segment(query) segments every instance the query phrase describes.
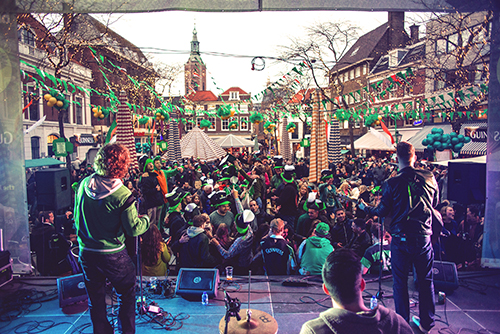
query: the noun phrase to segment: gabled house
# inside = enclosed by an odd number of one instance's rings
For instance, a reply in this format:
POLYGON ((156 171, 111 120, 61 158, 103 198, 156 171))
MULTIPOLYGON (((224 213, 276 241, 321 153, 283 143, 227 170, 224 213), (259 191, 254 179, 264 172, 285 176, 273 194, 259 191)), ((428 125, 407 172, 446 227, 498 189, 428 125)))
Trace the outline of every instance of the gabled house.
MULTIPOLYGON (((391 50, 403 47, 411 40, 404 28, 404 12, 388 12, 388 22, 369 32, 360 37, 348 51, 330 71, 329 76, 329 83, 332 94, 332 99, 337 100, 337 105, 333 106, 334 111, 337 109, 346 109, 358 107, 368 101, 368 95, 363 93, 363 89, 367 84, 367 77, 380 58, 385 55, 391 50)), ((342 145, 351 145, 348 121, 340 123, 340 136, 342 145)), ((366 131, 361 121, 357 120, 354 125, 352 141, 363 135, 366 131)))

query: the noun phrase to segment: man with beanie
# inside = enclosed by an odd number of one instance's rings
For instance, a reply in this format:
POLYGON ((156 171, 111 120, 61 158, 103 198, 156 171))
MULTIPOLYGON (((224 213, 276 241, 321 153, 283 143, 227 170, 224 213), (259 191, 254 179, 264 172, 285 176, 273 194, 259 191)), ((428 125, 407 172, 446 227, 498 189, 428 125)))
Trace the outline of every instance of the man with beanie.
POLYGON ((213 195, 212 200, 212 207, 218 208, 210 214, 210 218, 211 222, 214 227, 214 234, 220 224, 225 223, 230 229, 232 225, 234 220, 234 215, 230 209, 230 202, 228 197, 224 191, 219 191, 213 195))
MULTIPOLYGON (((253 237, 253 232, 249 225, 255 219, 253 212, 249 210, 243 210, 243 213, 238 215, 235 224, 238 236, 228 250, 225 250, 215 238, 211 240, 213 242, 224 259, 233 259, 234 267, 234 273, 238 275, 247 275, 253 257, 252 253, 253 237)), ((235 202, 241 206, 239 199, 235 202)))
POLYGON ((413 334, 412 329, 401 316, 381 305, 371 309, 367 308, 364 304, 362 293, 367 285, 361 275, 361 267, 359 257, 349 249, 341 249, 329 254, 322 269, 323 291, 331 297, 333 307, 321 313, 318 318, 305 322, 301 329, 300 334, 324 334, 328 333, 341 334, 359 333, 370 334, 413 334))
POLYGON ((328 235, 330 229, 328 224, 322 222, 318 222, 312 236, 303 241, 298 250, 298 260, 300 264, 299 274, 304 275, 320 275, 321 273, 322 267, 328 255, 335 250, 328 239, 328 235))
POLYGON ((166 196, 169 204, 169 212, 167 217, 168 221, 167 225, 169 228, 169 233, 171 237, 170 243, 172 244, 180 238, 180 235, 179 231, 181 231, 186 222, 182 214, 182 201, 188 194, 180 188, 176 188, 166 196))
POLYGON ((146 232, 149 227, 149 220, 147 216, 139 217, 137 211, 134 198, 128 188, 124 186, 121 180, 126 175, 130 162, 130 155, 128 149, 120 144, 108 144, 101 148, 97 154, 94 163, 95 173, 83 179, 75 189, 75 200, 74 219, 77 232, 79 248, 79 260, 83 269, 86 289, 89 297, 89 309, 94 333, 113 334, 113 328, 108 320, 105 299, 106 295, 105 291, 106 279, 110 281, 115 288, 121 304, 118 316, 123 333, 135 333, 135 296, 136 270, 133 262, 129 256, 125 247, 125 234, 132 236, 138 236, 146 232))
POLYGON ((296 265, 294 250, 283 237, 284 228, 284 224, 283 220, 276 218, 271 221, 270 226, 270 232, 268 236, 261 241, 261 252, 264 264, 265 271, 267 276, 276 275, 290 275, 292 269, 295 269, 296 265))

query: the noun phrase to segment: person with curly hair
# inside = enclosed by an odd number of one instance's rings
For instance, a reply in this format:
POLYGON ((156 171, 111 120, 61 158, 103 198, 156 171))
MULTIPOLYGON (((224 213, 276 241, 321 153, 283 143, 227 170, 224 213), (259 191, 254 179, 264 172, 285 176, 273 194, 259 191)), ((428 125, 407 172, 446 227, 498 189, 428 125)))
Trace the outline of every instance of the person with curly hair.
POLYGON ((160 231, 156 225, 151 225, 147 232, 142 235, 141 249, 142 263, 142 274, 146 276, 163 276, 167 275, 168 269, 168 264, 172 255, 163 240, 160 231))
POLYGON ((124 185, 121 179, 125 177, 130 163, 130 155, 128 149, 120 144, 109 144, 99 149, 94 162, 95 173, 83 179, 75 188, 75 199, 74 216, 79 246, 79 260, 83 269, 86 289, 89 297, 89 307, 94 333, 112 334, 114 330, 107 318, 105 285, 107 279, 111 282, 117 293, 120 303, 119 319, 123 333, 135 333, 135 299, 136 271, 134 263, 128 254, 125 245, 125 234, 133 237, 141 235, 149 229, 149 220, 147 216, 139 217, 135 204, 136 200, 129 189, 124 185))

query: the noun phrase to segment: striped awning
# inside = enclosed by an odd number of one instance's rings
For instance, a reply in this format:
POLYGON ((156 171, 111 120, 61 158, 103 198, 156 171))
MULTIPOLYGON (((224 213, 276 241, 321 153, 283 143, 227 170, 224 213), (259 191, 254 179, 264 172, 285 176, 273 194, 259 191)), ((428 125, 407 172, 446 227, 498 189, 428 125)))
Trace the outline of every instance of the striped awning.
POLYGON ((226 151, 223 149, 216 143, 202 130, 198 127, 196 127, 191 130, 181 139, 180 143, 180 147, 182 154, 182 158, 188 159, 192 157, 200 159, 204 161, 213 161, 226 155, 226 151))
POLYGON ((291 150, 290 145, 289 134, 286 128, 287 128, 288 122, 288 118, 284 116, 282 124, 282 133, 281 150, 281 154, 283 157, 285 161, 287 161, 291 160, 292 156, 291 155, 291 150))
POLYGON ((486 155, 487 151, 487 143, 485 142, 475 142, 471 141, 471 142, 465 144, 461 151, 460 150, 460 154, 465 155, 474 155, 481 156, 486 155))
MULTIPOLYGON (((465 144, 459 154, 466 155, 475 155, 479 156, 486 155, 487 149, 487 142, 471 141, 465 144)), ((487 122, 466 122, 462 124, 459 134, 466 135, 465 130, 467 128, 487 128, 487 122)))
POLYGON ((128 100, 127 95, 125 91, 120 91, 119 96, 120 105, 118 107, 118 111, 116 114, 116 142, 124 145, 129 150, 131 163, 129 164, 131 169, 138 168, 138 159, 134 139, 133 125, 132 118, 132 114, 127 104, 128 100))

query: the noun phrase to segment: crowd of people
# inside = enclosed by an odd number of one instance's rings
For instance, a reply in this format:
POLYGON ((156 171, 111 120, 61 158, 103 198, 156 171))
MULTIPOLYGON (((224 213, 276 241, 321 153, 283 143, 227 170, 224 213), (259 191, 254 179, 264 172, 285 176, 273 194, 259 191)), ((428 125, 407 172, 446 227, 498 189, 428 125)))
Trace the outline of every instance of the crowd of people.
MULTIPOLYGON (((380 202, 382 183, 397 174, 397 164, 391 159, 347 155, 340 164, 329 163, 329 169, 323 170, 319 184, 308 183, 309 167, 307 159, 301 159, 294 165, 279 156, 269 157, 258 152, 253 154, 238 153, 223 161, 206 162, 192 158, 184 162, 166 161, 159 156, 154 157, 144 156, 139 160, 139 168, 128 170, 122 182, 137 200, 139 214, 146 214, 157 227, 158 233, 150 232, 144 236, 146 246, 144 263, 151 264, 162 258, 168 263, 158 267, 156 275, 165 275, 168 269, 178 269, 182 267, 219 267, 234 266, 237 274, 246 274, 250 268, 254 273, 295 274, 319 274, 326 255, 333 250, 346 247, 354 250, 362 259, 365 273, 377 271, 380 258, 378 242, 382 238, 385 249, 384 268, 390 271, 390 232, 381 236, 381 218, 376 215, 368 215, 357 207, 358 199, 375 206, 380 202), (187 235, 195 239, 194 218, 202 213, 205 220, 201 225, 207 238, 203 240, 203 253, 186 252, 184 243, 191 244, 195 242, 181 236, 187 235), (269 239, 280 245, 283 256, 279 259, 272 251, 269 239), (150 260, 151 247, 158 250, 165 244, 161 251, 150 260), (194 265, 188 258, 205 260, 194 265)), ((465 206, 446 200, 447 168, 417 161, 415 166, 432 172, 438 183, 441 195, 438 206, 444 221, 444 228, 438 243, 434 245, 436 260, 455 262, 459 268, 478 267, 481 254, 483 220, 481 216, 482 207, 473 205, 465 206)), ((66 238, 77 244, 71 210, 54 218, 54 212, 43 211, 32 215, 33 233, 62 232, 66 238), (53 223, 47 219, 52 214, 53 223)), ((83 163, 71 173, 75 185, 94 173, 94 166, 83 163)), ((44 274, 62 274, 56 269, 44 270, 44 274)), ((36 249, 44 247, 35 244, 36 249)))
MULTIPOLYGON (((295 165, 279 156, 270 157, 260 153, 227 155, 224 159, 209 163, 193 158, 181 162, 164 160, 159 156, 141 156, 138 169, 129 169, 129 152, 121 145, 107 145, 100 150, 93 166, 83 165, 72 173, 75 215, 69 210, 57 217, 53 211, 33 212, 32 216, 32 234, 52 235, 47 246, 39 238, 31 238, 44 274, 55 275, 84 270, 89 299, 97 301, 91 308, 92 323, 104 332, 111 330, 103 317, 102 288, 106 278, 117 283, 116 288, 126 306, 121 316, 130 329, 134 325, 129 320, 133 311, 134 263, 127 254, 126 236, 140 236, 141 274, 151 276, 164 276, 184 268, 217 268, 222 272, 229 266, 233 267, 235 275, 257 274, 276 275, 323 275, 325 290, 337 304, 352 300, 352 308, 365 312, 357 297, 364 287, 356 285, 348 288, 354 295, 345 298, 337 295, 332 268, 337 266, 336 258, 346 262, 353 275, 393 270, 397 317, 383 308, 376 311, 388 321, 384 326, 400 326, 400 316, 409 323, 407 280, 411 262, 415 265, 424 317, 420 328, 424 332, 435 324, 430 271, 434 259, 455 262, 458 268, 477 267, 480 261, 483 228, 482 207, 451 202, 446 199, 447 168, 417 160, 411 144, 399 143, 397 159, 354 156, 347 155, 340 164, 330 163, 328 169, 322 170, 319 183, 308 182, 309 167, 307 159, 299 160, 295 165), (68 249, 66 241, 79 247, 79 266, 67 256, 69 265, 63 268, 44 263, 56 258, 49 250, 58 249, 58 258, 63 258, 68 249), (431 244, 433 218, 442 223, 431 244), (54 236, 63 243, 54 248, 54 236), (353 260, 360 269, 352 267, 353 260)), ((302 327, 308 333, 322 321, 302 327)))

